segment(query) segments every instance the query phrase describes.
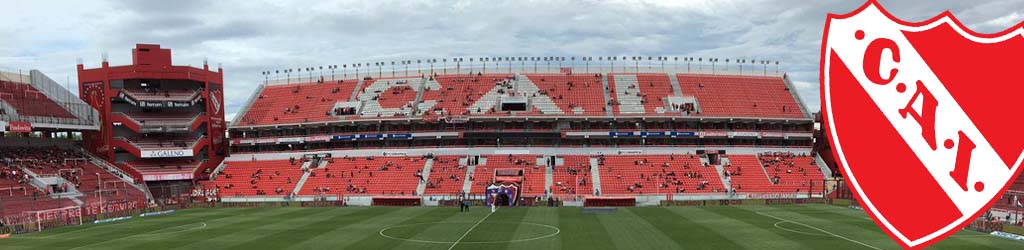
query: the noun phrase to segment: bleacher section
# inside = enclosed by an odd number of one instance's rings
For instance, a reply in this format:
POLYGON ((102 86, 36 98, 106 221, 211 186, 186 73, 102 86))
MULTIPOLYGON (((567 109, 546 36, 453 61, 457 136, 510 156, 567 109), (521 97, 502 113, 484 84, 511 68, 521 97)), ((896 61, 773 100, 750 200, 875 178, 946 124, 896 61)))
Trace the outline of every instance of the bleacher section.
POLYGON ((731 117, 766 117, 789 118, 800 118, 804 117, 796 101, 781 77, 772 77, 710 75, 693 75, 681 74, 677 75, 683 94, 695 96, 701 108, 701 115, 708 116, 731 117))
POLYGON ((612 89, 614 99, 613 103, 616 114, 625 115, 641 115, 646 114, 651 115, 662 114, 666 113, 665 98, 672 95, 674 92, 667 74, 609 74, 609 84, 612 89))
MULTIPOLYGON (((730 194, 722 179, 728 178, 736 194, 822 194, 824 176, 809 156, 789 153, 763 153, 759 155, 734 154, 723 158, 723 177, 713 165, 703 165, 701 155, 690 154, 616 155, 599 156, 577 155, 558 155, 562 164, 554 167, 551 172, 550 196, 596 196, 590 168, 590 158, 597 159, 601 182, 600 196, 669 194, 684 195, 730 194)), ((416 189, 426 161, 425 156, 384 157, 355 157, 327 158, 320 168, 311 163, 308 170, 301 169, 304 165, 302 160, 268 160, 229 162, 217 179, 203 185, 221 188, 221 196, 288 196, 305 172, 311 173, 296 195, 303 196, 410 196, 416 189)), ((520 192, 528 196, 544 196, 548 170, 545 164, 537 164, 538 160, 547 160, 540 155, 480 155, 482 160, 474 168, 469 194, 480 195, 495 179, 495 172, 499 169, 524 170, 520 192)), ((435 155, 424 193, 415 195, 454 195, 462 193, 468 169, 464 155, 435 155)))
POLYGON ((281 160, 271 160, 269 161, 248 161, 226 162, 227 166, 220 174, 216 180, 205 183, 204 186, 210 187, 219 188, 221 195, 226 197, 235 196, 243 196, 266 195, 283 196, 287 195, 292 191, 304 171, 299 167, 303 164, 299 161, 281 160))
POLYGON ((593 195, 593 187, 590 172, 589 157, 585 156, 564 156, 564 165, 560 167, 555 167, 552 174, 553 180, 551 191, 553 195, 593 195))
POLYGON ((422 78, 364 79, 360 89, 356 89, 359 80, 348 80, 332 82, 266 85, 255 99, 237 125, 253 126, 332 121, 357 118, 364 119, 383 119, 395 117, 493 116, 608 116, 607 105, 612 106, 611 116, 676 116, 681 114, 666 109, 666 100, 677 93, 683 93, 676 100, 693 100, 701 112, 688 114, 692 116, 780 118, 805 118, 796 100, 781 77, 649 73, 611 74, 604 76, 600 74, 526 74, 515 76, 507 74, 467 75, 440 75, 422 78), (526 97, 529 101, 528 111, 512 112, 497 112, 502 96, 520 96, 526 97), (360 102, 361 115, 337 117, 332 109, 340 102, 348 102, 351 97, 360 102), (608 89, 609 99, 605 100, 602 81, 606 76, 609 82, 608 89), (678 90, 673 87, 671 76, 680 83, 678 90))
POLYGON ((440 85, 440 90, 434 91, 425 91, 423 94, 423 100, 436 100, 437 104, 430 110, 425 113, 428 115, 457 115, 486 114, 493 113, 493 109, 497 103, 500 95, 499 91, 504 92, 511 90, 511 86, 507 84, 508 80, 512 75, 474 75, 470 76, 460 75, 441 75, 434 78, 440 85), (495 88, 500 85, 504 88, 495 88))
POLYGON ((725 190, 716 170, 711 166, 702 166, 699 159, 695 156, 681 155, 643 155, 641 156, 605 156, 600 159, 602 194, 628 194, 633 195, 663 193, 717 193, 725 190))
POLYGON ((768 192, 774 189, 773 185, 764 169, 761 165, 757 157, 752 155, 731 155, 728 157, 730 164, 722 165, 726 175, 729 179, 733 189, 738 193, 759 193, 768 192))
POLYGON ((600 75, 577 75, 555 74, 526 74, 527 79, 538 87, 540 93, 547 96, 567 115, 604 115, 606 104, 603 95, 600 75))
POLYGON ((424 194, 457 194, 461 192, 464 185, 466 174, 466 166, 459 164, 459 156, 436 156, 424 194))
POLYGON ((357 83, 356 79, 331 83, 308 83, 266 86, 249 108, 247 113, 240 120, 240 125, 290 124, 296 123, 338 120, 330 114, 334 105, 338 102, 348 101, 357 83))
POLYGON ((126 94, 137 100, 143 101, 162 102, 166 101, 185 102, 191 101, 201 93, 193 89, 171 89, 125 89, 121 90, 126 94))
POLYGON ((180 125, 189 125, 202 114, 182 113, 130 113, 124 115, 138 122, 142 126, 157 126, 180 125))
POLYGON ((778 153, 763 153, 758 156, 761 163, 774 185, 770 191, 776 193, 798 193, 811 191, 815 193, 821 193, 824 187, 822 182, 823 174, 818 166, 816 166, 813 158, 808 156, 782 152, 778 153))
MULTIPOLYGON (((412 195, 420 180, 417 176, 422 170, 426 160, 421 157, 348 157, 331 159, 325 167, 313 169, 311 174, 300 190, 299 195, 341 195, 355 194, 378 195, 412 195)), ((434 168, 440 167, 435 163, 434 168)))
POLYGON ((64 198, 55 199, 48 195, 54 190, 43 191, 28 183, 33 177, 24 171, 30 171, 40 178, 58 177, 64 180, 69 191, 74 190, 83 195, 78 197, 85 205, 98 202, 132 200, 142 202, 146 197, 143 192, 127 183, 120 178, 93 164, 79 149, 54 146, 44 147, 8 147, 0 148, 0 177, 0 200, 3 204, 0 208, 0 216, 9 216, 18 215, 26 211, 50 209, 69 206, 78 205, 70 199, 64 198))
POLYGON ((31 85, 27 84, 5 81, 0 81, 0 100, 6 103, 15 109, 19 115, 24 116, 54 117, 63 118, 75 118, 72 114, 31 85))
POLYGON ((416 98, 418 89, 422 79, 418 78, 405 78, 401 79, 390 79, 364 80, 363 88, 357 95, 357 100, 363 102, 361 117, 382 117, 404 116, 411 115, 415 110, 412 105, 416 98))

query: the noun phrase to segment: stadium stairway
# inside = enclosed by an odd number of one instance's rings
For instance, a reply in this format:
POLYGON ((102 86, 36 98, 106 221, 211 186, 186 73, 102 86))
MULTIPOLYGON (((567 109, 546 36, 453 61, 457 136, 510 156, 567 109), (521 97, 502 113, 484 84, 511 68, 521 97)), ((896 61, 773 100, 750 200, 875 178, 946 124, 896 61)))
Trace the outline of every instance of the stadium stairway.
POLYGON ((545 167, 545 194, 549 195, 553 194, 551 188, 554 183, 553 178, 553 171, 552 167, 548 166, 545 165, 547 164, 543 164, 545 167))
POLYGON ((545 115, 558 114, 565 114, 552 100, 549 96, 538 93, 539 89, 535 83, 534 83, 527 77, 517 74, 516 77, 515 87, 518 93, 522 93, 522 96, 529 97, 529 104, 532 106, 537 108, 540 113, 545 115))
MULTIPOLYGON (((427 159, 427 160, 424 165, 423 169, 421 173, 422 177, 420 177, 424 180, 430 180, 430 175, 432 170, 433 162, 434 164, 434 159, 430 158, 432 159, 427 159)), ((416 196, 417 195, 423 195, 426 189, 427 183, 428 182, 423 181, 419 181, 419 182, 415 191, 416 196)))
POLYGON ((602 81, 605 104, 606 115, 608 116, 612 116, 614 115, 613 108, 610 104, 611 97, 610 96, 609 89, 608 74, 602 74, 601 77, 602 81))
POLYGON ((403 108, 406 103, 402 103, 403 107, 397 108, 385 108, 383 102, 385 101, 378 99, 393 88, 408 87, 414 89, 420 88, 418 86, 414 86, 412 82, 421 80, 417 78, 399 78, 397 79, 379 80, 375 81, 363 90, 355 90, 360 93, 357 96, 358 101, 364 103, 360 111, 361 117, 365 118, 380 117, 391 117, 397 114, 404 115, 410 115, 416 111, 409 108, 403 108))
POLYGON ((360 78, 357 83, 356 87, 355 88, 351 94, 349 101, 356 101, 359 93, 363 88, 364 83, 364 79, 362 78, 360 78))
POLYGON ((502 95, 498 92, 503 89, 501 86, 496 86, 485 94, 478 100, 477 100, 469 107, 469 111, 473 114, 485 114, 489 112, 491 108, 497 108, 497 104, 498 104, 502 95))
POLYGON ((618 103, 618 108, 619 114, 645 114, 645 108, 641 98, 637 94, 640 90, 639 84, 636 75, 614 75, 613 78, 614 87, 618 103))
POLYGON ((25 168, 21 168, 20 171, 30 176, 32 180, 27 183, 44 193, 47 193, 47 186, 52 185, 66 185, 67 191, 60 193, 53 193, 48 195, 53 199, 68 198, 80 206, 85 203, 76 198, 84 195, 74 187, 74 184, 61 177, 53 176, 41 176, 29 169, 25 168))
POLYGON ((476 166, 472 165, 467 167, 466 178, 464 178, 464 183, 462 189, 463 193, 469 193, 471 190, 473 182, 473 178, 472 177, 475 173, 476 166))
MULTIPOLYGON (((305 171, 298 181, 297 181, 295 186, 292 192, 292 194, 298 194, 301 190, 303 186, 310 176, 312 172, 313 171, 305 171)), ((312 161, 306 161, 301 165, 300 169, 305 169, 309 168, 312 164, 312 161)), ((317 168, 321 168, 325 166, 328 162, 326 161, 319 161, 317 168)))
POLYGON ((144 193, 147 200, 154 200, 152 194, 147 186, 143 183, 136 183, 129 174, 122 172, 117 171, 123 171, 111 164, 106 161, 99 158, 86 151, 84 151, 89 158, 90 162, 112 175, 120 179, 125 183, 135 188, 141 192, 144 193))
POLYGON ((17 110, 15 109, 4 101, 2 100, 0 100, 0 113, 9 114, 13 115, 16 114, 17 114, 17 110))
POLYGON ((718 175, 722 182, 724 187, 728 190, 732 190, 731 181, 730 183, 730 178, 726 178, 724 172, 724 168, 720 165, 714 165, 715 168, 718 174, 718 175))
POLYGON ((683 94, 677 77, 668 77, 670 81, 671 87, 672 85, 674 95, 677 96, 682 96, 683 94))
POLYGON ((598 196, 600 192, 601 188, 600 169, 598 166, 598 158, 590 158, 589 161, 591 169, 592 183, 592 187, 594 191, 593 195, 598 196))
POLYGON ((816 164, 820 169, 821 173, 823 173, 826 178, 832 177, 833 175, 832 171, 829 167, 824 161, 821 157, 820 154, 814 154, 814 159, 816 164))

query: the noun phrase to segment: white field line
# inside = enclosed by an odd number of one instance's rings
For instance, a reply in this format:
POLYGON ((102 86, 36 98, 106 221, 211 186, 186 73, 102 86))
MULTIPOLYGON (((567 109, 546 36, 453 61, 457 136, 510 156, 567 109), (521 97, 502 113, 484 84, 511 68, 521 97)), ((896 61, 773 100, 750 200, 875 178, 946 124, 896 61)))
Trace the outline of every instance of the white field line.
POLYGON ((491 215, 494 213, 488 213, 487 215, 475 224, 468 230, 458 239, 447 249, 450 250, 454 248, 460 242, 473 230, 480 224, 484 221, 491 215))
MULTIPOLYGON (((199 227, 189 228, 181 230, 166 232, 153 233, 147 232, 148 233, 137 234, 126 236, 119 238, 115 238, 86 245, 84 245, 69 249, 70 250, 81 249, 81 248, 95 245, 122 239, 138 237, 142 237, 158 235, 178 233, 188 231, 196 230, 200 230, 205 228, 209 225, 205 222, 198 222, 201 224, 199 227)), ((196 224, 198 223, 187 224, 182 226, 196 224)), ((159 231, 158 229, 154 231, 159 231)))
POLYGON ((882 250, 882 249, 862 242, 851 239, 841 235, 836 234, 826 230, 799 222, 785 219, 771 215, 760 212, 756 212, 757 214, 768 217, 776 219, 782 221, 784 221, 803 226, 819 231, 838 238, 842 239, 873 249, 878 250, 882 250))

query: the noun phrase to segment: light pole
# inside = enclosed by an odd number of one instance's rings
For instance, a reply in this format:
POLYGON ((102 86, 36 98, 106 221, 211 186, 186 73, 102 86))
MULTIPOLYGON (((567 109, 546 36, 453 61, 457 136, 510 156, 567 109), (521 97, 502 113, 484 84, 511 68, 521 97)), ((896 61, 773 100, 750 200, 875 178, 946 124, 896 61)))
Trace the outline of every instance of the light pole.
POLYGON ((293 70, 289 68, 284 70, 286 74, 286 79, 287 79, 286 81, 289 85, 290 83, 290 74, 292 71, 293 70))
POLYGON ((639 73, 639 61, 643 58, 641 57, 633 57, 633 58, 635 65, 635 73, 639 73))
POLYGON ((337 65, 331 65, 329 67, 331 71, 331 81, 335 81, 335 75, 336 77, 335 70, 337 69, 337 65))
POLYGON ((712 63, 712 74, 714 75, 716 71, 716 63, 720 60, 717 58, 709 59, 712 63))
POLYGON ((766 76, 767 75, 766 71, 767 73, 767 64, 768 64, 766 60, 761 60, 760 63, 762 64, 763 68, 763 76, 766 76))
POLYGON ((674 73, 677 72, 678 72, 678 63, 679 57, 677 56, 675 57, 674 58, 674 64, 673 62, 674 69, 674 73))
POLYGON ((584 68, 588 69, 586 70, 587 74, 590 74, 590 61, 591 57, 587 56, 589 57, 583 57, 583 64, 586 65, 584 68))
POLYGON ((461 64, 462 58, 453 58, 453 62, 457 63, 456 64, 456 75, 461 74, 461 64))

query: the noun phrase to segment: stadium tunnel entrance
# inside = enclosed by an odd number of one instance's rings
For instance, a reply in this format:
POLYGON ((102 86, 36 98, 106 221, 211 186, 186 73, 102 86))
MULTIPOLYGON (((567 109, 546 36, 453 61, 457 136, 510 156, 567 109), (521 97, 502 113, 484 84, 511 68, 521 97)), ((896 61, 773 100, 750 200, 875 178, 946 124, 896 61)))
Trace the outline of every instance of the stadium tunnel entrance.
POLYGON ((499 206, 506 206, 511 207, 515 206, 520 194, 519 185, 516 183, 494 183, 487 188, 486 192, 486 196, 485 204, 492 204, 493 201, 499 206))

